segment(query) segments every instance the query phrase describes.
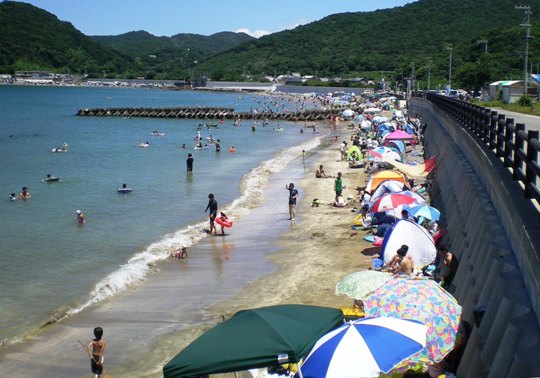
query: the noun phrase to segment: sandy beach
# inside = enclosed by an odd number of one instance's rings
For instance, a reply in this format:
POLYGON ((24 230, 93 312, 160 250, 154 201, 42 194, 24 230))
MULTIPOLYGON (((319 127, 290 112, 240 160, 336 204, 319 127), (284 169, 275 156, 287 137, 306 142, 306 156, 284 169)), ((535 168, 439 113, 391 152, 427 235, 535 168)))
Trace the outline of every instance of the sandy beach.
MULTIPOLYGON (((321 145, 309 153, 303 168, 301 157, 282 172, 271 177, 263 205, 237 221, 227 237, 207 237, 190 249, 187 261, 169 260, 154 267, 160 272, 149 277, 145 282, 101 303, 42 330, 24 342, 0 351, 0 369, 8 376, 34 377, 52 374, 62 377, 90 377, 88 358, 82 350, 79 341, 87 342, 91 337, 91 329, 97 325, 103 326, 108 344, 106 355, 106 373, 112 376, 160 377, 165 363, 203 332, 241 309, 288 303, 308 304, 333 307, 347 307, 353 305, 349 297, 338 297, 334 293, 336 283, 349 273, 371 266, 371 258, 360 253, 372 245, 362 240, 363 231, 353 236, 350 227, 355 216, 352 207, 358 207, 357 201, 344 208, 333 207, 334 195, 332 178, 315 178, 316 166, 323 164, 327 173, 333 176, 339 171, 343 172, 344 196, 357 196, 356 187, 365 183, 362 169, 351 169, 339 157, 339 143, 333 143, 330 137, 323 137, 321 145), (292 180, 297 183, 301 194, 296 222, 288 221, 286 184, 292 180), (313 198, 320 198, 320 207, 310 207, 313 198)), ((342 123, 331 133, 340 137, 339 141, 349 139, 350 133, 342 123)))
MULTIPOLYGON (((361 238, 367 231, 359 231, 355 235, 350 226, 357 214, 353 209, 358 207, 356 187, 365 185, 364 169, 350 169, 345 161, 340 160, 338 143, 327 143, 321 145, 314 164, 308 167, 307 171, 299 186, 303 189, 303 195, 298 208, 298 221, 293 224, 290 230, 281 235, 276 244, 279 250, 266 258, 278 267, 277 271, 257 280, 234 297, 209 308, 208 312, 210 316, 219 319, 227 318, 242 309, 292 303, 323 306, 339 308, 351 306, 353 301, 347 297, 334 295, 336 283, 352 272, 366 269, 371 266, 371 257, 361 253, 373 246, 361 238), (335 208, 333 204, 335 194, 333 190, 334 178, 315 178, 315 170, 320 164, 324 165, 326 173, 335 177, 341 170, 346 188, 343 193, 345 197, 352 195, 355 199, 345 208, 335 208), (315 197, 321 200, 319 207, 311 207, 311 202, 315 197)), ((178 352, 210 327, 205 326, 181 332, 178 339, 178 352)))

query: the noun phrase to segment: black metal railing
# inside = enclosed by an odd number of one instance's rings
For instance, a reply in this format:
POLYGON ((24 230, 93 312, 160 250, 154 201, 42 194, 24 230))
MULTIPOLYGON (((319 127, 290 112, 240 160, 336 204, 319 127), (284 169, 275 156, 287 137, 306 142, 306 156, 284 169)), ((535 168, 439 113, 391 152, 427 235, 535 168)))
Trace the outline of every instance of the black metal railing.
POLYGON ((503 165, 511 170, 513 179, 522 183, 524 196, 540 202, 540 191, 538 187, 538 179, 540 175, 540 166, 538 162, 538 156, 540 148, 539 131, 533 130, 526 130, 525 124, 520 123, 514 124, 514 119, 487 108, 444 96, 428 93, 426 99, 436 105, 454 118, 461 126, 465 128, 493 152, 503 165))

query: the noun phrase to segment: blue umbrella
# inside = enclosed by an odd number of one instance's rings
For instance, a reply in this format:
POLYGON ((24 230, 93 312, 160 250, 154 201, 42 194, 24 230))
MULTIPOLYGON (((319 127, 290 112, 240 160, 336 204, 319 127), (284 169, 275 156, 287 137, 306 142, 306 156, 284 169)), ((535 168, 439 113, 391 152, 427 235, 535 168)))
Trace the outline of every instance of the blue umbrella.
POLYGON ((409 212, 411 214, 416 217, 422 217, 426 218, 430 220, 438 221, 440 219, 440 215, 441 215, 439 210, 433 207, 426 205, 422 205, 420 206, 416 206, 410 207, 409 212))
POLYGON ((367 318, 347 323, 321 337, 316 343, 300 369, 303 378, 330 377, 378 377, 380 372, 386 373, 400 363, 419 351, 423 350, 426 344, 427 327, 422 322, 393 318, 367 318))

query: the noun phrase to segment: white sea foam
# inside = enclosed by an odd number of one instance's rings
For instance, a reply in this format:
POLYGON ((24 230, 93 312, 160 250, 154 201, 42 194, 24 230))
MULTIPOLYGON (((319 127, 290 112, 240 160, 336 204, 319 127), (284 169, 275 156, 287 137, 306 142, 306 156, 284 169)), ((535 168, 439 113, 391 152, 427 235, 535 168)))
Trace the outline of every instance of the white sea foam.
MULTIPOLYGON (((203 230, 207 224, 206 220, 188 226, 176 232, 164 236, 158 241, 152 244, 142 252, 137 253, 118 269, 97 283, 95 287, 90 293, 88 299, 81 305, 65 312, 65 317, 77 313, 89 306, 110 297, 132 285, 142 281, 151 270, 154 263, 169 257, 171 252, 183 246, 189 247, 206 236, 203 230)), ((237 219, 248 213, 251 209, 261 205, 263 200, 263 193, 270 176, 282 170, 290 161, 301 156, 302 150, 308 151, 320 145, 320 138, 314 138, 302 144, 285 149, 280 152, 274 157, 261 163, 244 176, 240 184, 241 192, 240 196, 222 209, 230 217, 237 219)))

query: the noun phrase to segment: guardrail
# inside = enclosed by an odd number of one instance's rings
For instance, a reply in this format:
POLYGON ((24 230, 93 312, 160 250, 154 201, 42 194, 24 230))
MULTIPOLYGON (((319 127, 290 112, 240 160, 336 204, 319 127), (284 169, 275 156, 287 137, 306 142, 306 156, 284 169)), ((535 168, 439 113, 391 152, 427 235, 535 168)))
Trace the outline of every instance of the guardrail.
POLYGON ((538 157, 540 149, 539 131, 527 130, 525 124, 520 123, 514 124, 514 119, 487 108, 444 96, 428 93, 425 98, 455 118, 461 126, 466 128, 494 153, 501 161, 504 167, 511 169, 513 180, 523 183, 523 193, 526 198, 534 199, 540 203, 540 191, 538 187, 538 179, 540 175, 540 166, 538 162, 538 157))

